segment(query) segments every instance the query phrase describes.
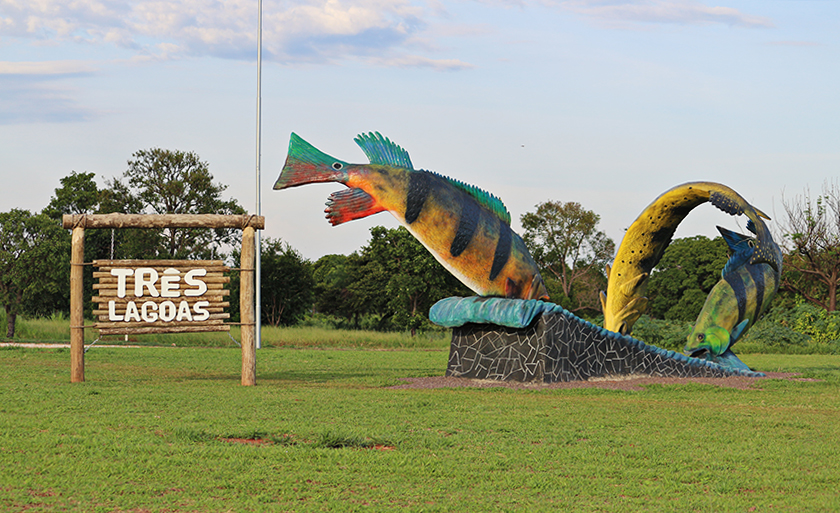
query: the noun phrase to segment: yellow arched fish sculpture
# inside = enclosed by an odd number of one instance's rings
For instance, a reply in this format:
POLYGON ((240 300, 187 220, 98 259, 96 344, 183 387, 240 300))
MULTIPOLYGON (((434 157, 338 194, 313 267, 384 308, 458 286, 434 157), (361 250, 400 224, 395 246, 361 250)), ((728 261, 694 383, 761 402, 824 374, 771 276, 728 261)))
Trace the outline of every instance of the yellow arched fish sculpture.
POLYGON ((689 182, 672 188, 661 195, 645 209, 627 230, 612 265, 607 265, 608 286, 606 294, 601 291, 601 301, 604 314, 604 328, 624 334, 631 333, 633 324, 647 309, 648 300, 645 295, 651 270, 658 262, 679 224, 693 208, 708 201, 721 210, 731 215, 745 214, 754 223, 756 230, 756 248, 750 260, 751 264, 766 263, 776 268, 775 244, 766 225, 759 217, 770 219, 767 215, 752 206, 734 190, 724 185, 711 182, 689 182))

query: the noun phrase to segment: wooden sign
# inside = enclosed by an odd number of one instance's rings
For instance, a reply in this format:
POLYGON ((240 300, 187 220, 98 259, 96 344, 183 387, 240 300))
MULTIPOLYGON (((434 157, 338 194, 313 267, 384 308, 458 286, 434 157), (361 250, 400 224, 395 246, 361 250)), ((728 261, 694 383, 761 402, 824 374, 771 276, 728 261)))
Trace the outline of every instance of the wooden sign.
POLYGON ((91 299, 97 305, 93 312, 98 319, 94 326, 101 335, 229 331, 231 327, 223 322, 230 316, 223 310, 230 305, 226 298, 231 292, 224 287, 231 279, 222 273, 231 271, 222 261, 174 260, 94 260, 94 278, 98 281, 93 287, 99 293, 91 299))

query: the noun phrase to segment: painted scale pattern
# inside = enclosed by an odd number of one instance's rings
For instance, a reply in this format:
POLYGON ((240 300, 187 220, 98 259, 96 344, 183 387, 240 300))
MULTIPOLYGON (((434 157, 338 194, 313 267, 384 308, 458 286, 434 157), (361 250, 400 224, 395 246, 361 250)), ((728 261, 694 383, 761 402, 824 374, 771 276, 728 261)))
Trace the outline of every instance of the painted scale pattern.
POLYGON ((528 299, 549 297, 536 265, 522 240, 510 227, 510 214, 498 198, 477 188, 432 172, 414 169, 407 152, 378 133, 359 135, 355 140, 370 160, 370 164, 351 164, 322 153, 297 135, 292 133, 286 164, 273 188, 280 189, 321 182, 339 182, 350 188, 330 195, 325 212, 331 224, 336 225, 387 210, 420 241, 445 268, 471 289, 481 295, 528 299))
MULTIPOLYGON (((722 278, 711 291, 698 317, 685 349, 690 354, 696 354, 705 349, 716 356, 722 354, 744 335, 766 310, 779 288, 782 264, 782 250, 774 243, 774 265, 764 263, 756 264, 749 263, 755 250, 754 240, 747 236, 718 227, 732 254, 722 272, 722 278)), ((747 226, 748 230, 755 231, 755 226, 750 222, 747 226)))
POLYGON ((706 202, 731 215, 745 214, 756 225, 758 245, 751 258, 750 263, 767 262, 775 266, 773 250, 774 244, 768 228, 759 217, 769 218, 762 212, 754 208, 735 191, 724 185, 712 182, 690 182, 673 187, 656 198, 639 216, 627 230, 611 266, 607 265, 608 287, 605 295, 602 291, 601 298, 605 328, 626 334, 631 333, 633 324, 647 309, 648 300, 645 296, 650 272, 661 258, 678 226, 691 210, 706 202))
POLYGON ((713 362, 648 345, 634 338, 600 328, 559 307, 556 311, 543 314, 528 327, 520 329, 484 324, 469 324, 454 328, 446 376, 492 380, 548 383, 586 380, 599 377, 641 375, 664 377, 717 377, 736 376, 759 377, 765 374, 752 371, 726 368, 713 362))

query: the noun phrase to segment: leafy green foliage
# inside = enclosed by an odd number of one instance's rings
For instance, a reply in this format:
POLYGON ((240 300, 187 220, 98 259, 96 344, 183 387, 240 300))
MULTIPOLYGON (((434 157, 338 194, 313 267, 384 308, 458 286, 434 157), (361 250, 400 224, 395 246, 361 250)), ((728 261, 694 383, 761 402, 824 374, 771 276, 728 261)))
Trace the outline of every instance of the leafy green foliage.
POLYGON ((769 346, 768 352, 775 352, 775 346, 782 346, 787 342, 790 352, 809 353, 840 353, 840 312, 829 312, 800 297, 793 302, 782 302, 773 305, 771 309, 755 327, 761 327, 759 332, 754 335, 751 329, 746 340, 750 342, 760 341, 769 346), (762 333, 771 330, 775 332, 772 336, 762 333))
MULTIPOLYGON (((300 322, 313 307, 315 282, 313 276, 312 264, 287 243, 278 239, 266 238, 261 241, 261 319, 264 326, 289 326, 300 322)), ((230 313, 232 319, 239 321, 240 273, 233 271, 231 275, 230 313)), ((238 248, 231 253, 231 258, 238 267, 241 252, 238 248)))
POLYGON ((69 252, 69 238, 56 222, 43 214, 34 215, 27 210, 13 209, 8 212, 0 213, 0 303, 4 307, 6 315, 6 338, 14 338, 16 319, 24 303, 37 304, 43 296, 55 293, 59 289, 53 277, 56 270, 60 270, 66 263, 65 257, 69 252))
POLYGON ((297 324, 312 307, 314 295, 314 282, 311 263, 287 243, 282 242, 278 239, 265 238, 261 243, 261 311, 263 322, 273 326, 287 326, 297 324))
POLYGON ((51 197, 49 204, 42 213, 54 219, 60 220, 63 214, 83 214, 94 213, 98 211, 101 199, 101 193, 94 179, 95 173, 78 173, 74 171, 69 175, 60 179, 61 187, 55 189, 55 195, 51 197))
POLYGON ((358 322, 358 317, 361 313, 360 305, 353 301, 351 289, 359 255, 354 253, 348 256, 335 254, 323 256, 313 264, 313 276, 315 283, 315 302, 314 311, 326 316, 325 312, 348 319, 354 318, 358 322))
POLYGON ((748 332, 732 349, 737 353, 798 354, 823 354, 834 352, 822 344, 815 344, 811 337, 786 326, 769 321, 765 319, 755 324, 748 332))
POLYGON ((677 320, 656 320, 647 315, 642 315, 634 326, 632 336, 637 339, 649 344, 665 349, 682 352, 686 344, 687 338, 690 334, 694 323, 677 320))
MULTIPOLYGON (((42 212, 60 224, 64 214, 86 214, 101 213, 101 205, 106 191, 99 189, 93 173, 78 173, 74 171, 69 175, 60 179, 61 187, 55 189, 55 194, 42 212)), ((40 311, 47 313, 60 311, 69 313, 69 285, 70 255, 69 250, 63 255, 63 263, 59 268, 55 269, 51 277, 56 282, 55 293, 42 298, 40 311)), ((112 232, 116 235, 115 230, 85 230, 84 239, 84 262, 90 262, 97 259, 110 259, 111 255, 112 232)), ((84 266, 83 271, 83 299, 85 315, 90 316, 93 308, 91 300, 93 293, 93 266, 84 266)), ((26 313, 34 313, 38 310, 27 304, 26 313)))
POLYGON ((524 229, 523 240, 539 266, 552 301, 573 312, 600 312, 599 291, 606 288, 606 277, 603 273, 605 266, 612 258, 615 248, 614 242, 603 232, 596 229, 601 217, 594 212, 584 209, 579 203, 547 201, 536 206, 536 211, 521 215, 521 222, 524 229))
POLYGON ((371 230, 371 239, 361 252, 362 264, 359 284, 363 295, 371 305, 378 305, 390 314, 390 324, 396 330, 409 330, 413 334, 428 323, 428 311, 437 300, 454 295, 472 295, 469 291, 438 263, 430 253, 405 228, 389 229, 374 226, 371 230))
MULTIPOLYGON (((104 195, 101 208, 114 212, 162 214, 241 214, 246 212, 235 199, 223 200, 221 195, 227 186, 214 182, 207 163, 200 160, 196 153, 153 148, 134 153, 123 176, 125 183, 116 178, 108 183, 108 193, 104 195)), ((121 250, 135 258, 213 259, 223 257, 223 246, 237 244, 239 235, 236 229, 200 229, 168 228, 159 232, 151 230, 137 230, 120 239, 121 250)))
POLYGON ((726 242, 720 237, 711 240, 704 236, 695 236, 675 240, 667 247, 660 261, 652 272, 647 294, 650 300, 649 312, 652 317, 671 320, 694 321, 698 316, 709 293, 721 278, 721 272, 728 259, 726 242))
POLYGON ((352 321, 353 326, 360 327, 362 319, 376 319, 376 328, 415 332, 419 329, 429 329, 428 310, 437 300, 454 295, 474 295, 439 264, 429 252, 405 228, 389 229, 382 227, 372 227, 370 241, 358 252, 348 256, 336 255, 325 255, 314 264, 314 275, 316 283, 316 311, 322 314, 339 316, 352 321))

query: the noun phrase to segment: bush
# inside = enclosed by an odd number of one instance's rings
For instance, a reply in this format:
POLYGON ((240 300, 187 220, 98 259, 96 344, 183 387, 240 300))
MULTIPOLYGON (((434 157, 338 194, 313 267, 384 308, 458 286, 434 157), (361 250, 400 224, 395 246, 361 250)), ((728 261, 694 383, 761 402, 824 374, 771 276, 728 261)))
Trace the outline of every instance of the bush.
POLYGON ((767 319, 763 319, 754 325, 741 340, 737 342, 733 349, 736 353, 801 354, 808 352, 813 341, 810 337, 787 327, 767 319))
POLYGON ((693 323, 676 320, 662 320, 654 319, 644 314, 635 324, 631 335, 647 344, 656 346, 665 349, 682 352, 693 327, 693 323))

